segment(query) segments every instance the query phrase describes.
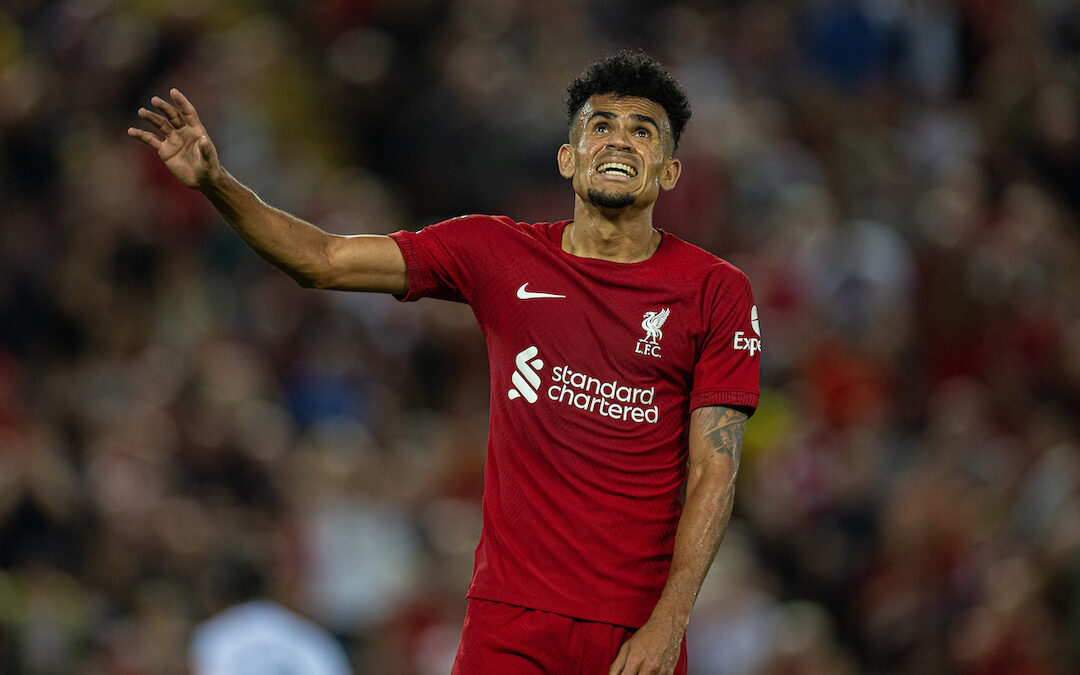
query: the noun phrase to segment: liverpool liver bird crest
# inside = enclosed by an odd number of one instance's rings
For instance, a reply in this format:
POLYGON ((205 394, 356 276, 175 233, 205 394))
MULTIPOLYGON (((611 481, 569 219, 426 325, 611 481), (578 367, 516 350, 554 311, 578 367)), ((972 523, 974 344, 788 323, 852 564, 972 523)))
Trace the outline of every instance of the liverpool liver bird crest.
POLYGON ((641 324, 646 333, 644 340, 656 345, 663 336, 662 327, 666 321, 670 313, 670 309, 666 308, 658 312, 652 311, 645 312, 643 320, 641 324))

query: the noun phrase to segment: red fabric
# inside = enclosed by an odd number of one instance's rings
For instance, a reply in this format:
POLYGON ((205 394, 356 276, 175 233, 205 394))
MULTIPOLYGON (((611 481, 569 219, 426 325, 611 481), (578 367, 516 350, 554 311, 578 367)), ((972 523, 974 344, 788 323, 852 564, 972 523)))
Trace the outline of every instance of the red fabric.
POLYGON ((705 405, 757 405, 760 342, 751 318, 753 301, 746 277, 730 264, 667 233, 652 258, 632 265, 576 257, 563 252, 559 243, 566 223, 528 225, 490 216, 468 216, 427 227, 419 233, 399 232, 391 235, 403 251, 411 281, 405 301, 427 296, 469 302, 487 339, 491 380, 490 430, 483 505, 483 524, 469 596, 636 628, 648 618, 667 579, 687 466, 688 421, 691 407, 705 405), (650 334, 643 324, 649 311, 667 319, 650 334))
MULTIPOLYGON (((451 675, 488 675, 494 673, 501 675, 606 675, 621 646, 635 632, 627 628, 599 622, 582 621, 557 614, 500 603, 473 599, 469 603, 461 640, 451 675)), ((675 675, 684 675, 687 671, 686 645, 684 638, 680 660, 675 669, 675 675)))

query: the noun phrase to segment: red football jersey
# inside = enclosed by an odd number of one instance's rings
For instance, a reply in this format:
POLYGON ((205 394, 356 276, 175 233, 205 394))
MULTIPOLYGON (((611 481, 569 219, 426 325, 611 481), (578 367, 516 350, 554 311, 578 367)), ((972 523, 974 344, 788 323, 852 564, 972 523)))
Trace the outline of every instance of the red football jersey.
POLYGON ((490 424, 483 504, 483 524, 469 596, 635 628, 646 622, 667 580, 687 472, 689 411, 702 405, 757 406, 760 342, 756 311, 747 279, 736 267, 666 232, 655 255, 635 264, 576 257, 560 248, 565 222, 528 225, 504 217, 466 216, 410 232, 393 233, 407 264, 410 288, 404 300, 434 297, 470 303, 488 344, 491 382, 490 424))

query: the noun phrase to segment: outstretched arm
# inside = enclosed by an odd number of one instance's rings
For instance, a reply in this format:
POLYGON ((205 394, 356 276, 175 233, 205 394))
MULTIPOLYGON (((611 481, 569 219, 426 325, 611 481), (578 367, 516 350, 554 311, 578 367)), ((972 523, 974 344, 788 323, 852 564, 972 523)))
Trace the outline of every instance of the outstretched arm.
POLYGON ((696 408, 691 414, 689 448, 690 459, 686 501, 678 526, 671 569, 663 592, 647 623, 624 644, 609 671, 609 675, 670 675, 677 664, 681 645, 697 595, 717 551, 730 518, 734 502, 735 481, 740 458, 747 414, 721 405, 696 408))
POLYGON ((400 250, 390 238, 382 235, 343 236, 330 234, 309 223, 268 205, 225 170, 195 108, 179 90, 171 89, 170 102, 156 96, 150 100, 157 112, 141 107, 137 114, 157 131, 128 128, 128 135, 153 148, 175 177, 187 186, 203 193, 231 227, 258 253, 304 286, 348 290, 375 291, 402 294, 408 290, 408 276, 400 250))

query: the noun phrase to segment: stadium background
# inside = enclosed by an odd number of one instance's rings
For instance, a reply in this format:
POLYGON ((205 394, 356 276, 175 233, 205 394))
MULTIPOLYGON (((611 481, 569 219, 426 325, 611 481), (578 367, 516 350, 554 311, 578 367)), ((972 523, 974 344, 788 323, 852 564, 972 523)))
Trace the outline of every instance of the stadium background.
POLYGON ((1080 9, 1067 0, 617 2, 493 0, 61 1, 5 0, 0 18, 0 672, 132 675, 183 673, 188 632, 221 600, 209 572, 236 558, 252 561, 269 581, 268 593, 330 627, 348 649, 357 673, 444 674, 455 643, 479 520, 487 383, 484 349, 467 308, 428 301, 405 307, 388 298, 302 290, 246 249, 197 196, 174 183, 151 152, 124 135, 150 97, 178 85, 198 106, 228 168, 270 202, 339 232, 387 232, 473 211, 551 220, 571 215, 571 195, 555 169, 554 152, 564 137, 563 87, 588 61, 617 46, 646 47, 664 60, 689 88, 695 112, 682 146, 684 181, 657 206, 657 223, 739 264, 754 282, 765 340, 762 408, 750 425, 734 521, 697 606, 689 637, 694 674, 881 673, 1043 674, 1080 671, 1080 396, 1080 9))

